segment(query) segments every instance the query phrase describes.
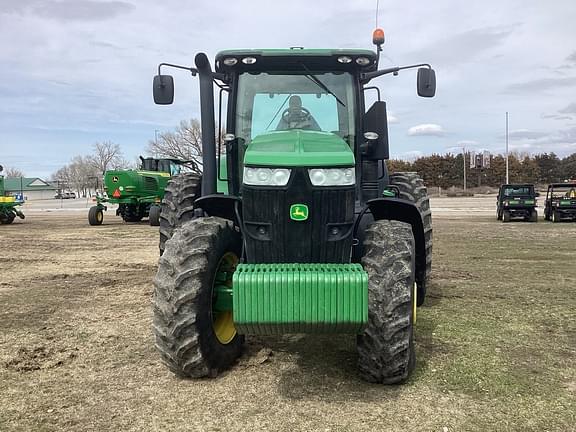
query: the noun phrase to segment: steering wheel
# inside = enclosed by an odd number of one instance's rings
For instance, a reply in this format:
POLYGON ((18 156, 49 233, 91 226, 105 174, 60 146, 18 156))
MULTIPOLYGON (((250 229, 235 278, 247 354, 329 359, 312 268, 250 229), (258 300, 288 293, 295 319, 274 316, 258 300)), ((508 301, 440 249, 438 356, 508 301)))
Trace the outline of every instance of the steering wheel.
POLYGON ((292 113, 290 108, 285 109, 282 114, 282 119, 289 124, 289 123, 299 121, 303 121, 308 120, 311 116, 311 114, 309 110, 303 107, 299 108, 300 113, 295 115, 292 113), (297 118, 292 118, 293 116, 296 117, 297 115, 297 118))

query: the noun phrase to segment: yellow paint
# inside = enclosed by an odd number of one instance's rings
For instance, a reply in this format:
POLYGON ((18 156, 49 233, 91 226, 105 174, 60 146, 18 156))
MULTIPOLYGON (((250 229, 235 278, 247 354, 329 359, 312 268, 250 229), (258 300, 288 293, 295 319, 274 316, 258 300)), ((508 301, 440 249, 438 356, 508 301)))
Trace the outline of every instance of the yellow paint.
POLYGON ((138 171, 138 173, 148 175, 153 175, 164 177, 171 177, 171 174, 167 172, 148 171, 138 171))
MULTIPOLYGON (((234 323, 232 310, 213 314, 213 330, 216 337, 221 344, 228 344, 233 340, 237 332, 234 323)), ((218 266, 217 271, 225 270, 229 271, 230 277, 225 283, 227 286, 232 287, 232 279, 231 274, 236 267, 239 261, 238 257, 233 252, 227 252, 222 258, 218 266)))

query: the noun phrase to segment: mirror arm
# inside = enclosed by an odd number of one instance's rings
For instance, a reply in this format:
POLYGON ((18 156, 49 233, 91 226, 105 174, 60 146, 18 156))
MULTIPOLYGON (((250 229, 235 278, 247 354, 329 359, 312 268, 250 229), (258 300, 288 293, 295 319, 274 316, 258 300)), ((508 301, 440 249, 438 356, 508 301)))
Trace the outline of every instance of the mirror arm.
POLYGON ((396 76, 400 70, 411 69, 413 68, 424 67, 431 69, 431 65, 426 63, 421 64, 409 65, 410 66, 395 67, 361 74, 361 81, 364 85, 374 78, 388 74, 392 73, 396 76))
POLYGON ((161 71, 161 67, 164 66, 169 67, 186 70, 190 72, 192 76, 196 76, 198 72, 199 71, 195 68, 188 67, 174 64, 166 63, 160 63, 158 66, 158 75, 162 77, 161 71))

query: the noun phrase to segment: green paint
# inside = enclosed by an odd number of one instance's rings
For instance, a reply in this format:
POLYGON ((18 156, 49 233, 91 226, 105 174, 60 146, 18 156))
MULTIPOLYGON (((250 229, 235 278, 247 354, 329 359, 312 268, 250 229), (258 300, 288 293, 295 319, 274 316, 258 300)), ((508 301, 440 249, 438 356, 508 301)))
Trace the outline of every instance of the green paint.
POLYGON ((333 133, 301 130, 297 130, 278 131, 256 136, 248 146, 244 158, 244 164, 248 166, 316 167, 355 166, 354 154, 346 142, 338 136, 333 133))
POLYGON ((227 163, 227 159, 226 154, 221 154, 219 160, 219 174, 217 178, 217 192, 222 193, 228 195, 228 186, 227 163))
POLYGON ((308 219, 309 213, 309 209, 307 205, 303 204, 293 204, 290 208, 290 218, 295 221, 304 221, 308 219))
POLYGON ((153 171, 137 170, 110 170, 105 173, 104 178, 104 185, 108 198, 98 200, 98 203, 107 202, 118 204, 123 203, 129 204, 148 203, 158 203, 162 200, 166 186, 171 177, 170 173, 153 171), (121 196, 112 196, 117 189, 121 196))
POLYGON ((232 299, 233 289, 226 284, 232 278, 232 274, 228 272, 224 271, 219 271, 216 275, 214 285, 214 294, 215 298, 214 303, 213 310, 219 312, 232 310, 233 304, 232 299))
POLYGON ((368 275, 359 264, 239 264, 233 276, 233 305, 234 323, 239 333, 244 334, 328 333, 359 333, 368 321, 368 275))
POLYGON ((561 200, 560 203, 560 205, 568 205, 568 206, 572 205, 572 204, 571 200, 561 200))

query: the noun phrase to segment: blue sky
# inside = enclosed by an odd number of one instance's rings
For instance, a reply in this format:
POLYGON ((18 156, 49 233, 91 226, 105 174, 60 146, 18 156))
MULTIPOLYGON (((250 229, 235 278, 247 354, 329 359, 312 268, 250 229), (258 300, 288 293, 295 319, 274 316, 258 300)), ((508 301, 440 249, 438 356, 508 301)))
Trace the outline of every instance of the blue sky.
MULTIPOLYGON (((122 0, 22 0, 0 2, 0 165, 22 169, 27 175, 46 177, 77 155, 90 153, 93 142, 109 140, 120 144, 127 159, 132 160, 143 151, 156 130, 171 130, 184 118, 199 117, 197 80, 176 72, 176 104, 164 108, 153 104, 150 85, 158 63, 164 61, 191 65, 196 52, 204 51, 212 58, 219 49, 293 46, 371 48, 371 34, 375 24, 375 0, 269 2, 264 0, 231 2, 122 0)), ((576 6, 573 1, 486 1, 477 3, 440 0, 433 2, 380 1, 379 24, 387 33, 381 67, 419 62, 431 62, 437 71, 438 91, 434 100, 416 97, 414 71, 377 79, 391 114, 390 136, 392 156, 408 158, 435 152, 458 151, 455 146, 504 152, 505 110, 510 112, 510 149, 522 152, 553 152, 564 155, 576 152, 576 6)))

